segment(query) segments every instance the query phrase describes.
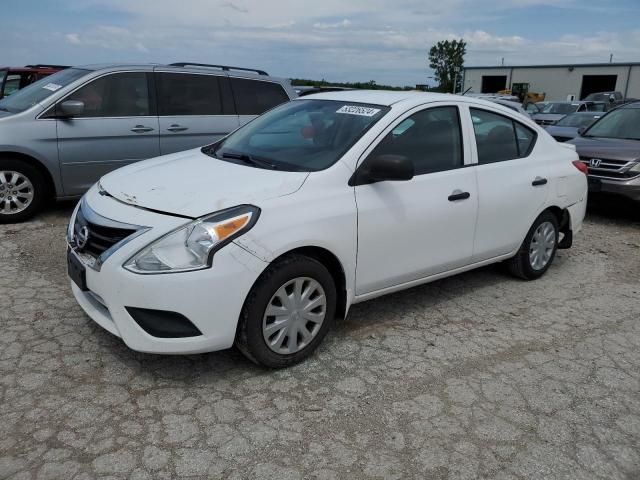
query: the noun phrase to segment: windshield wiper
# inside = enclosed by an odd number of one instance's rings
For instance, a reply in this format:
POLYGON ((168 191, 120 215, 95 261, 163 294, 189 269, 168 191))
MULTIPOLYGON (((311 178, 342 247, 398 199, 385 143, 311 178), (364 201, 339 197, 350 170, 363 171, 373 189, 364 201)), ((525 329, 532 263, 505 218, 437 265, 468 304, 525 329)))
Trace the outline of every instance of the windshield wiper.
POLYGON ((248 164, 261 168, 271 169, 273 170, 277 170, 280 168, 278 166, 270 162, 245 153, 227 152, 222 153, 222 158, 227 158, 231 159, 240 160, 248 164))

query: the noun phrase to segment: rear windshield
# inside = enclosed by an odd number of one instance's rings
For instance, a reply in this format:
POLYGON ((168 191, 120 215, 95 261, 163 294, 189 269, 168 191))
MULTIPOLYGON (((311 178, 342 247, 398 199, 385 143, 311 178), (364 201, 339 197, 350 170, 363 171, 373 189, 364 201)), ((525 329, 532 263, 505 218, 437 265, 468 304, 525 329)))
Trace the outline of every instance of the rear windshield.
POLYGON ((13 113, 19 113, 41 102, 62 88, 90 72, 83 69, 69 68, 43 78, 1 100, 0 101, 0 110, 7 111, 13 113))
POLYGON ((291 171, 315 171, 327 168, 336 162, 366 131, 389 111, 389 107, 351 102, 309 99, 290 102, 271 110, 233 133, 221 142, 210 147, 204 147, 203 152, 220 159, 266 168, 291 171))

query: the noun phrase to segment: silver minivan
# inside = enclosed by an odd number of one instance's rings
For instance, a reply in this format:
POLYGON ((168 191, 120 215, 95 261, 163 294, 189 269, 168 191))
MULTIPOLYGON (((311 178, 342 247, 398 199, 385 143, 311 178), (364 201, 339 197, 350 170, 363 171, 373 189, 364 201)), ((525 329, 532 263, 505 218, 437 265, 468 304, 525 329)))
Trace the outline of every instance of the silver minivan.
POLYGON ((168 65, 101 65, 69 68, 40 80, 0 101, 0 223, 16 222, 32 217, 48 200, 79 197, 105 173, 136 161, 205 145, 216 141, 260 114, 297 96, 287 80, 270 77, 263 71, 216 65, 179 63, 168 65))

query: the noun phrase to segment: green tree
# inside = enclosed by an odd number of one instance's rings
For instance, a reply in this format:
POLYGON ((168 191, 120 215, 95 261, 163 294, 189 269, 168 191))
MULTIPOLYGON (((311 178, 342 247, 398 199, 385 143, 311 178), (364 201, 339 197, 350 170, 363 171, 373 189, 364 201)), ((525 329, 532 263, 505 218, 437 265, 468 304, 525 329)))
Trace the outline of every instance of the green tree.
POLYGON ((429 67, 434 70, 435 77, 439 84, 439 90, 442 92, 459 92, 462 87, 462 69, 464 61, 464 56, 466 52, 466 44, 463 39, 450 41, 448 40, 437 42, 429 51, 429 67))

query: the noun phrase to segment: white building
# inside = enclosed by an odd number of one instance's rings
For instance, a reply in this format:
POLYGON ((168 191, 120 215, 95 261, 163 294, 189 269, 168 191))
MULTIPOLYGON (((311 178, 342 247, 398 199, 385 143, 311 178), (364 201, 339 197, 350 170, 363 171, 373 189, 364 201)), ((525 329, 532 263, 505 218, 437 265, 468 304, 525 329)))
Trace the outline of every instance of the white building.
POLYGON ((463 75, 463 91, 469 89, 475 93, 493 93, 505 89, 512 89, 517 90, 521 84, 528 84, 528 92, 546 93, 546 100, 559 101, 584 99, 589 93, 608 91, 619 91, 627 98, 640 98, 640 63, 596 63, 594 64, 578 64, 556 65, 465 67, 463 75))

